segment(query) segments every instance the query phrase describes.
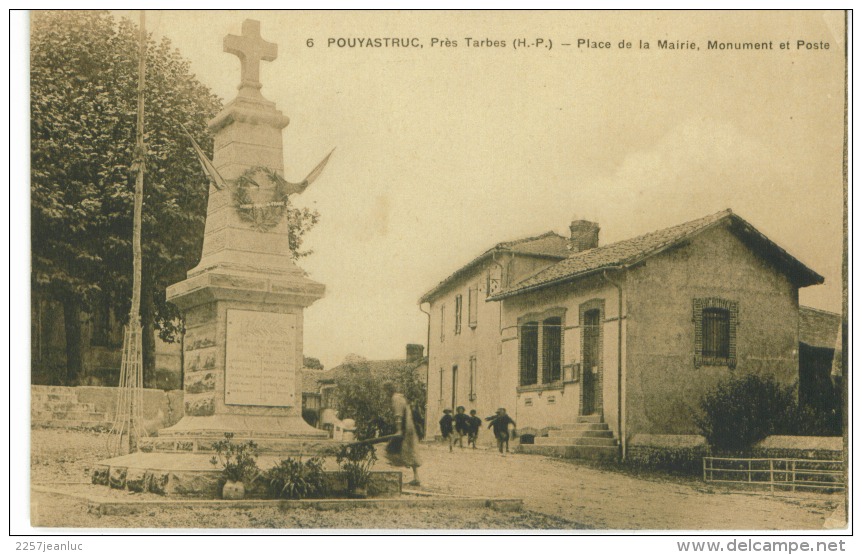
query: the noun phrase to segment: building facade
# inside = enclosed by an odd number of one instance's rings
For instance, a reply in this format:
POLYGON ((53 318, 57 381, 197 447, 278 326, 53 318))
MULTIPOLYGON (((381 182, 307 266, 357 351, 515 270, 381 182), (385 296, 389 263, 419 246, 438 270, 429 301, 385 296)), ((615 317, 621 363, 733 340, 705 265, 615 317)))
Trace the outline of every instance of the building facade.
MULTIPOLYGON (((481 418, 493 414, 505 397, 506 387, 500 382, 502 358, 501 307, 499 303, 486 302, 489 296, 522 279, 565 258, 569 253, 569 240, 551 231, 542 235, 498 244, 486 251, 425 294, 420 302, 430 314, 429 335, 427 401, 428 437, 440 434, 436 424, 445 409, 463 406, 468 411, 475 409, 481 418)), ((479 434, 479 441, 486 444, 494 442, 489 432, 479 434)))
MULTIPOLYGON (((704 393, 724 377, 743 372, 773 375, 784 384, 799 381, 799 288, 823 282, 823 278, 799 262, 729 209, 697 220, 605 246, 598 246, 598 224, 573 221, 567 256, 509 283, 482 300, 499 310, 499 337, 470 347, 480 353, 489 348, 499 350, 492 370, 483 379, 491 384, 486 408, 506 407, 521 429, 541 437, 554 430, 588 423, 606 447, 618 446, 624 456, 626 440, 636 434, 697 434, 691 412, 704 393)), ((444 373, 450 360, 462 360, 466 352, 438 345, 444 373)), ((432 371, 438 363, 433 345, 430 354, 432 371)), ((436 336, 432 309, 432 345, 436 336)), ((554 438, 542 438, 541 442, 554 443, 554 438)), ((443 380, 444 405, 448 394, 443 380)), ((435 402, 429 394, 429 408, 435 402)))

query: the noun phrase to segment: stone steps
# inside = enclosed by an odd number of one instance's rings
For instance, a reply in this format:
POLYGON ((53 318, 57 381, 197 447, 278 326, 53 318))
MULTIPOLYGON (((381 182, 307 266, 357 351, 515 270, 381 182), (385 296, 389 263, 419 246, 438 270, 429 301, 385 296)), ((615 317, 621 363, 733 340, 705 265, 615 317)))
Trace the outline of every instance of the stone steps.
POLYGON ((577 423, 581 424, 582 423, 603 423, 603 416, 598 414, 592 415, 583 415, 577 417, 577 423))
POLYGON ((79 402, 74 388, 58 386, 31 386, 31 426, 45 428, 73 428, 96 429, 110 429, 112 423, 104 412, 97 412, 95 403, 83 403, 79 402))
POLYGON ((33 385, 31 385, 31 390, 34 394, 39 393, 64 394, 70 394, 74 395, 74 393, 70 393, 70 387, 64 386, 33 385))
POLYGON ((581 437, 588 438, 586 437, 603 438, 613 438, 614 436, 613 432, 606 428, 604 429, 576 430, 550 430, 548 433, 548 437, 558 438, 581 437))
MULTIPOLYGON (((293 457, 313 454, 325 449, 332 449, 341 443, 317 437, 311 437, 286 439, 257 437, 254 439, 259 455, 276 455, 284 457, 289 456, 293 457)), ((172 437, 168 435, 162 435, 155 437, 141 438, 139 445, 141 452, 161 454, 179 453, 214 454, 213 444, 223 438, 213 437, 200 437, 188 436, 172 437)), ((234 441, 241 444, 244 439, 235 437, 234 441)))
POLYGON ((75 401, 67 402, 62 402, 50 401, 52 402, 31 403, 32 410, 37 410, 47 412, 65 412, 86 410, 92 412, 96 412, 96 408, 94 403, 79 403, 75 401))
POLYGON ((558 430, 565 431, 576 431, 599 430, 603 430, 607 429, 607 425, 604 423, 576 423, 572 424, 563 424, 558 430))
POLYGON ((534 440, 536 445, 580 446, 616 447, 618 441, 612 437, 608 438, 584 437, 538 437, 534 440))
POLYGON ((77 397, 74 393, 54 394, 44 393, 46 394, 35 394, 31 396, 31 403, 35 404, 52 403, 77 403, 77 397))
POLYGON ((575 459, 600 460, 612 461, 618 459, 619 451, 617 447, 584 445, 557 445, 525 444, 519 446, 519 452, 529 454, 534 454, 564 458, 575 459))
POLYGON ((48 411, 35 409, 31 411, 31 420, 35 421, 52 420, 64 421, 75 420, 88 420, 93 421, 106 420, 107 416, 103 413, 90 410, 86 408, 64 411, 48 411))
POLYGON ((600 460, 615 460, 618 456, 618 441, 603 419, 602 415, 578 416, 575 423, 565 424, 559 429, 549 430, 547 437, 535 437, 534 444, 520 445, 520 452, 567 458, 574 458, 600 460))
MULTIPOLYGON (((144 453, 140 452, 100 461, 94 465, 91 474, 91 482, 95 485, 101 485, 134 492, 148 492, 171 497, 219 499, 222 470, 210 463, 211 454, 173 453, 144 453)), ((376 497, 399 497, 402 490, 402 475, 400 471, 372 470, 368 490, 369 495, 376 497)), ((346 481, 340 471, 324 469, 324 478, 334 493, 346 489, 346 481)), ((251 499, 263 497, 265 486, 259 479, 251 485, 247 498, 251 499)), ((259 468, 266 470, 279 462, 276 457, 258 459, 259 468)))
POLYGON ((105 420, 41 420, 31 419, 31 427, 40 428, 78 428, 98 430, 110 430, 112 426, 112 422, 105 420))

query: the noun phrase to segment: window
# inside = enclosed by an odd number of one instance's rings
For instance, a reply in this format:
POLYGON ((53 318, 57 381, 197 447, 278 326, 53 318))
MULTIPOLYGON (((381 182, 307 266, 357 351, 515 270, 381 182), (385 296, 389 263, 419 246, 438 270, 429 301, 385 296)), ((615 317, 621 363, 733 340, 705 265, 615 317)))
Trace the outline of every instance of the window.
POLYGON ((477 360, 475 355, 470 357, 469 376, 469 400, 472 401, 477 398, 476 391, 476 382, 477 360))
POLYGON ((559 382, 561 378, 562 319, 558 317, 552 317, 543 320, 543 347, 542 351, 543 369, 543 383, 559 382))
POLYGON ((537 384, 538 372, 538 334, 539 328, 537 322, 528 322, 521 327, 520 362, 520 385, 524 386, 537 384))
POLYGON ((696 367, 705 366, 727 366, 733 368, 736 364, 736 336, 738 320, 738 302, 717 298, 694 299, 693 316, 695 336, 695 347, 694 358, 696 367))
POLYGON ((461 331, 462 309, 462 295, 458 294, 455 298, 455 323, 454 332, 457 336, 461 331))
POLYGON ((558 306, 539 313, 527 313, 518 319, 519 333, 519 387, 542 386, 538 389, 561 387, 563 375, 565 315, 567 310, 558 306))
POLYGON ((440 343, 444 342, 445 336, 445 304, 442 304, 440 308, 440 343))
POLYGON ((714 308, 703 309, 702 350, 703 357, 716 357, 727 358, 729 354, 729 311, 724 309, 714 308))
POLYGON ((468 313, 469 325, 472 329, 477 327, 478 305, 478 284, 475 284, 470 287, 468 295, 468 313))

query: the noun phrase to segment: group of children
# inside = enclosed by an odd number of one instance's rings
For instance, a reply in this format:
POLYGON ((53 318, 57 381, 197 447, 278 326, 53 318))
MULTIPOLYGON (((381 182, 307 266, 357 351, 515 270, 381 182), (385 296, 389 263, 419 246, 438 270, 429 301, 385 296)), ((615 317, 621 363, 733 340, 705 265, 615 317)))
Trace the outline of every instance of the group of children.
MULTIPOLYGON (((476 443, 482 423, 482 419, 476 415, 477 410, 471 410, 468 417, 463 406, 458 406, 453 417, 451 409, 444 409, 444 414, 439 423, 442 437, 448 444, 451 453, 455 442, 464 449, 463 438, 467 436, 468 445, 472 444, 473 449, 477 449, 476 443)), ((515 423, 507 414, 505 408, 498 408, 495 415, 485 418, 489 423, 489 428, 493 429, 500 454, 505 456, 509 450, 510 426, 513 435, 515 431, 515 423)))

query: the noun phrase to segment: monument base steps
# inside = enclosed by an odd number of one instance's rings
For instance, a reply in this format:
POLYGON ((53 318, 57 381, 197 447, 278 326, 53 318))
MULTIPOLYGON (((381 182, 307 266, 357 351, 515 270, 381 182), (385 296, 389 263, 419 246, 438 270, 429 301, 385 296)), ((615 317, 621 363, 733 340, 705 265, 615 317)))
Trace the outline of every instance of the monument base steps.
MULTIPOLYGON (((101 461, 92 467, 91 478, 93 484, 132 491, 153 493, 167 496, 215 499, 220 498, 220 488, 222 484, 222 472, 220 467, 211 463, 213 453, 145 453, 140 452, 101 461)), ((371 497, 391 497, 400 495, 402 487, 402 473, 398 471, 372 471, 368 490, 371 497)), ((346 481, 337 469, 334 459, 330 458, 326 462, 330 490, 336 492, 347 490, 346 481)), ((279 456, 263 455, 258 458, 258 467, 264 471, 278 464, 285 457, 279 456)), ((265 484, 259 480, 247 491, 250 498, 265 496, 265 484)), ((307 451, 303 454, 306 458, 315 455, 307 451)))

